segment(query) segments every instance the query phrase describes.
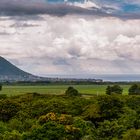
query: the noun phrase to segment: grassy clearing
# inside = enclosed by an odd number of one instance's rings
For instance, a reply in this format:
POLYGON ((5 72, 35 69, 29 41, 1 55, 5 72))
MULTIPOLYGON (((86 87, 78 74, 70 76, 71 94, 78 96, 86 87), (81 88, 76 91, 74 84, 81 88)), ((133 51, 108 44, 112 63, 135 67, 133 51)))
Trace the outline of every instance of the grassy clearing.
MULTIPOLYGON (((3 90, 0 93, 5 94, 7 94, 9 96, 19 95, 22 94, 35 92, 43 94, 63 94, 65 91, 69 86, 69 85, 57 85, 59 86, 53 85, 49 86, 45 85, 47 86, 3 86, 3 90)), ((105 85, 70 85, 72 86, 77 89, 80 93, 85 94, 105 94, 105 91, 107 86, 105 85)), ((128 87, 129 89, 130 85, 122 85, 123 90, 123 94, 127 95, 128 93, 128 87)))

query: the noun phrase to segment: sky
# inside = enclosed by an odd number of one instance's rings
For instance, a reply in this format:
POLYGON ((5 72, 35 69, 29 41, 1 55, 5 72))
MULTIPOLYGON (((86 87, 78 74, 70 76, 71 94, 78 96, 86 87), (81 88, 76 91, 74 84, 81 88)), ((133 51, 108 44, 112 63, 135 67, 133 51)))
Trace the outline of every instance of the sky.
POLYGON ((33 74, 42 76, 55 75, 75 75, 106 74, 140 74, 140 0, 90 0, 85 2, 84 0, 0 0, 0 56, 2 56, 20 68, 33 74))

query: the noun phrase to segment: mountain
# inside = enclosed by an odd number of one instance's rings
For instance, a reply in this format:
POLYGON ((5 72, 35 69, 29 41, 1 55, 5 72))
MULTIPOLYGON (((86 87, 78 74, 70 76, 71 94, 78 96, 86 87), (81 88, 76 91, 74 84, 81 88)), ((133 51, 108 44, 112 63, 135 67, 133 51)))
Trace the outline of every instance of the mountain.
POLYGON ((0 75, 8 75, 6 76, 11 75, 16 75, 25 76, 29 76, 30 74, 26 72, 25 72, 22 70, 18 68, 14 65, 12 64, 8 61, 2 57, 0 57, 0 75))
POLYGON ((14 65, 8 61, 4 58, 0 56, 0 82, 9 81, 35 81, 40 80, 40 77, 36 76, 33 75, 23 71, 24 70, 22 70, 18 68, 14 65))
POLYGON ((14 82, 23 81, 28 82, 26 81, 33 82, 40 81, 49 82, 47 81, 54 82, 77 82, 75 81, 82 82, 102 82, 102 80, 100 79, 87 79, 71 78, 56 78, 60 76, 56 76, 53 78, 45 77, 41 77, 33 75, 22 70, 18 68, 14 65, 8 61, 4 58, 0 56, 0 82, 14 82))

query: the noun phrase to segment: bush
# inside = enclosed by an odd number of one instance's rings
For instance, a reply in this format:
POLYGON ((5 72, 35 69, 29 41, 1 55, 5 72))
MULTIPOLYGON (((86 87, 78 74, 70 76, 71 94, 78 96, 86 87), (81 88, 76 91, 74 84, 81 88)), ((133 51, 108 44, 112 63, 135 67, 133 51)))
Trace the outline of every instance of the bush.
POLYGON ((68 87, 68 88, 65 93, 66 95, 71 96, 79 96, 80 95, 78 91, 72 87, 68 87))
POLYGON ((35 128, 34 127, 31 133, 24 134, 23 139, 26 140, 44 140, 42 139, 49 140, 59 140, 64 137, 66 133, 65 132, 65 127, 63 125, 59 124, 55 123, 57 122, 51 121, 46 122, 43 126, 42 126, 35 128))
POLYGON ((0 103, 0 120, 7 121, 11 119, 11 118, 15 116, 20 109, 20 104, 15 101, 11 100, 6 100, 8 99, 4 100, 1 100, 0 103))
POLYGON ((121 113, 123 113, 124 102, 117 96, 102 96, 98 98, 98 104, 100 107, 100 114, 102 117, 108 119, 106 120, 110 120, 116 118, 117 118, 119 117, 121 113))
POLYGON ((2 89, 2 85, 0 83, 0 92, 2 89))
POLYGON ((108 86, 106 89, 106 94, 110 95, 115 94, 122 94, 123 90, 119 85, 115 85, 113 86, 108 86))
POLYGON ((127 131, 123 136, 123 140, 140 140, 140 129, 136 130, 137 129, 131 129, 127 131))
POLYGON ((134 84, 129 88, 128 93, 129 91, 129 95, 140 95, 140 86, 138 84, 134 84))
POLYGON ((7 97, 7 95, 5 94, 0 94, 0 99, 6 99, 7 97))
POLYGON ((13 130, 12 132, 8 132, 7 130, 3 136, 3 140, 21 140, 22 136, 18 131, 13 130))
POLYGON ((99 123, 99 127, 96 129, 97 135, 97 139, 104 140, 111 140, 115 137, 119 138, 120 140, 119 136, 120 137, 124 130, 123 131, 123 126, 118 124, 117 120, 110 121, 106 120, 104 121, 99 123))
POLYGON ((6 131, 8 130, 6 123, 5 123, 1 121, 0 122, 0 134, 2 134, 6 131))

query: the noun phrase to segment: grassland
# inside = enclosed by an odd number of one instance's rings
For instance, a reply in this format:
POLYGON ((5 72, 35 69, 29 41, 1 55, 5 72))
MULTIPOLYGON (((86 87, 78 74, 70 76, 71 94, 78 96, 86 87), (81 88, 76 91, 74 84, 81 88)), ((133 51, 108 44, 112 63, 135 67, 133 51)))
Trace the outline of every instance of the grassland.
MULTIPOLYGON (((1 92, 0 93, 3 94, 7 94, 9 96, 19 95, 22 94, 35 92, 43 94, 55 94, 60 95, 58 94, 63 94, 68 87, 71 86, 72 86, 77 89, 80 93, 85 94, 105 94, 105 91, 107 86, 105 85, 48 85, 44 86, 3 86, 3 88, 1 92)), ((124 90, 123 89, 123 94, 126 95, 128 94, 128 87, 129 89, 130 85, 121 85, 121 86, 124 90)))

